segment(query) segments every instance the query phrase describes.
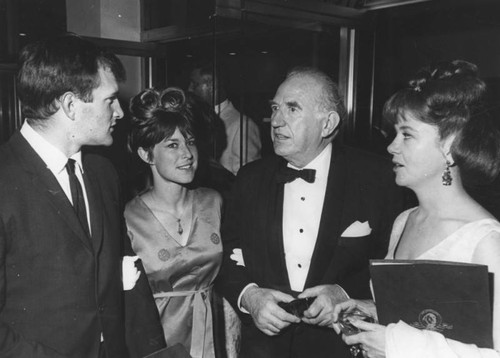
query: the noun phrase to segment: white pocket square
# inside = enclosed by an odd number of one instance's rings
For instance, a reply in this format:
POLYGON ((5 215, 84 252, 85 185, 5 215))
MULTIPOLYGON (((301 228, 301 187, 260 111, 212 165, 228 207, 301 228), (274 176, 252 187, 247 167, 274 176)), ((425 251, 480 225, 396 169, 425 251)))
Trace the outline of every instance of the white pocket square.
POLYGON ((371 232, 372 230, 370 226, 368 221, 362 223, 359 221, 357 221, 353 223, 342 233, 341 237, 357 237, 368 236, 371 232))
POLYGON ((141 272, 136 269, 135 262, 140 258, 137 256, 124 256, 122 263, 122 273, 123 289, 126 291, 133 289, 141 273, 141 272))
POLYGON ((234 250, 233 248, 233 252, 230 256, 230 259, 234 261, 235 261, 237 266, 245 266, 243 257, 242 252, 243 251, 239 248, 235 248, 234 250))

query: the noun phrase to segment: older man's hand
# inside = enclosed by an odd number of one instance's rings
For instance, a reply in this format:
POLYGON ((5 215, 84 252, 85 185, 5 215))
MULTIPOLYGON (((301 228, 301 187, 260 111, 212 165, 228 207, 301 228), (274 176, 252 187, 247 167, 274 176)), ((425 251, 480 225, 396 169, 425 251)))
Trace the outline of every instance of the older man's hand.
POLYGON ((264 333, 270 336, 276 335, 291 324, 300 322, 299 318, 287 312, 278 306, 278 302, 288 302, 294 299, 292 296, 276 290, 256 287, 249 287, 242 296, 241 304, 250 314, 256 326, 264 333))
POLYGON ((316 297, 316 298, 309 308, 304 313, 303 321, 309 324, 324 326, 331 326, 333 313, 336 304, 340 303, 349 299, 348 295, 345 292, 339 285, 320 285, 305 290, 298 296, 299 298, 312 297, 316 297))

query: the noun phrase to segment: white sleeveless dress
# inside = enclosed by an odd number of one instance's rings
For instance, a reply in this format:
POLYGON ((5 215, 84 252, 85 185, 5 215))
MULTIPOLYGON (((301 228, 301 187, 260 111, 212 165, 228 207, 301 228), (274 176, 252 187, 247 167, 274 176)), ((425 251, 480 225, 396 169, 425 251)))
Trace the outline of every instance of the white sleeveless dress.
MULTIPOLYGON (((386 358, 393 358, 488 358, 492 357, 499 358, 500 354, 496 350, 482 348, 469 344, 464 344, 453 340, 447 339, 442 335, 436 332, 421 330, 412 327, 401 321, 399 323, 387 325, 386 334, 386 358)), ((435 260, 471 263, 473 254, 477 246, 482 239, 492 232, 500 232, 500 223, 494 219, 481 219, 464 225, 439 243, 420 255, 417 259, 424 260, 435 260)), ((408 217, 417 208, 412 208, 400 214, 394 222, 389 245, 388 253, 385 259, 393 259, 401 236, 404 230, 408 217)))

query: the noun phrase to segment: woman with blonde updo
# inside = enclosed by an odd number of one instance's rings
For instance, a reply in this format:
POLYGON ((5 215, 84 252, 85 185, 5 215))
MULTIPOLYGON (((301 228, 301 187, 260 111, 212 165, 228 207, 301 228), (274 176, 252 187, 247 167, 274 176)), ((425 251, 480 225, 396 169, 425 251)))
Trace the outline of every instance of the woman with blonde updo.
MULTIPOLYGON (((470 196, 464 188, 464 184, 492 181, 500 172, 500 135, 481 104, 486 85, 478 76, 477 67, 471 63, 457 60, 423 69, 409 85, 392 96, 385 104, 383 116, 395 126, 396 137, 387 149, 393 158, 396 184, 410 188, 417 195, 419 205, 400 214, 394 223, 386 259, 438 260, 480 264, 487 265, 493 276, 493 350, 448 339, 438 332, 416 329, 401 321, 387 326, 359 321, 352 322, 363 332, 343 338, 348 345, 360 344, 365 357, 411 358, 476 357, 499 357, 500 343, 500 223, 470 196)), ((377 318, 376 308, 373 301, 350 300, 336 306, 333 317, 335 323, 341 311, 357 308, 377 318)))
POLYGON ((222 199, 218 192, 212 189, 191 187, 198 164, 198 151, 195 140, 193 111, 186 105, 186 95, 181 89, 169 88, 164 90, 146 89, 131 99, 132 128, 129 137, 129 146, 151 170, 153 185, 126 204, 125 217, 133 249, 143 262, 162 322, 167 345, 182 344, 193 357, 211 358, 215 356, 214 349, 211 305, 212 285, 221 265, 222 249, 219 228, 220 228, 222 199))

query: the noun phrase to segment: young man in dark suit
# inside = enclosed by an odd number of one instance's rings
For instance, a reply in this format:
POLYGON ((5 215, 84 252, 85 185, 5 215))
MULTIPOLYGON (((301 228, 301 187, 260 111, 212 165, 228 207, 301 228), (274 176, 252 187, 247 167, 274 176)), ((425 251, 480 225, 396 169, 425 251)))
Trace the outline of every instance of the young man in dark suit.
POLYGON ((120 203, 118 178, 111 164, 102 157, 81 152, 84 146, 111 145, 113 126, 124 115, 118 100, 118 82, 125 79, 125 71, 117 57, 74 35, 66 35, 28 45, 21 53, 21 66, 18 77, 18 87, 26 120, 20 131, 14 133, 10 140, 0 148, 0 338, 0 357, 28 357, 121 358, 130 356, 126 346, 125 319, 132 328, 127 332, 133 347, 133 356, 143 356, 165 346, 161 327, 145 274, 133 278, 128 290, 124 294, 121 275, 123 253, 130 253, 129 240, 125 236, 120 203), (140 306, 142 310, 138 315, 134 305, 140 306), (127 306, 125 318, 124 301, 127 306))
POLYGON ((300 68, 290 72, 272 100, 271 134, 276 155, 248 164, 238 174, 231 201, 227 208, 222 233, 225 246, 224 262, 218 282, 219 288, 240 313, 243 321, 241 356, 254 358, 323 357, 350 357, 349 350, 331 328, 326 326, 335 304, 349 297, 370 297, 368 259, 384 257, 393 220, 402 209, 402 198, 393 180, 390 164, 377 156, 333 143, 345 111, 336 85, 326 74, 311 68, 300 68), (280 307, 280 302, 289 302, 297 298, 313 297, 314 301, 300 318, 280 307))

